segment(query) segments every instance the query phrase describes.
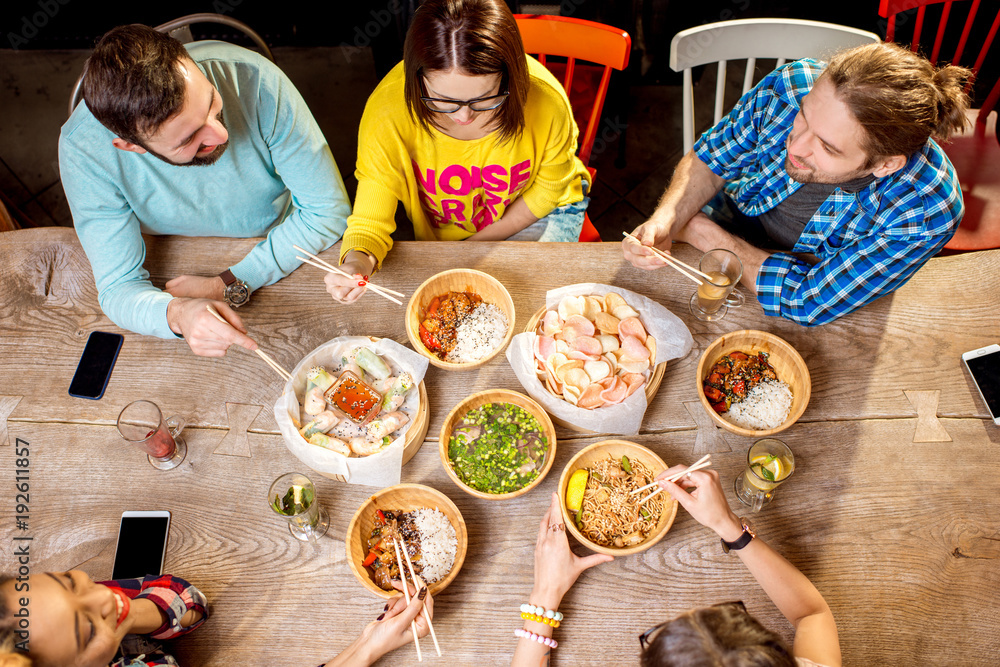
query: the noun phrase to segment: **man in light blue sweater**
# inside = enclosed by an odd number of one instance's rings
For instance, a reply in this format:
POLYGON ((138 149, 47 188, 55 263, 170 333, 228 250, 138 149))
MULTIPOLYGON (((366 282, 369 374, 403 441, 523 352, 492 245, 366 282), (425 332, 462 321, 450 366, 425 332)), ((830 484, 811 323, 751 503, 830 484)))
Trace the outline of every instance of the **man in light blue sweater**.
POLYGON ((274 64, 254 52, 222 42, 198 42, 186 46, 144 25, 117 27, 102 38, 88 62, 83 84, 84 99, 61 130, 59 151, 61 177, 80 241, 91 263, 102 309, 118 325, 136 332, 166 338, 182 336, 197 355, 222 356, 231 343, 255 349, 233 308, 245 304, 253 290, 280 280, 300 265, 293 244, 317 253, 333 245, 344 232, 351 209, 341 176, 322 132, 296 88, 274 64), (165 291, 153 286, 144 267, 145 247, 141 234, 174 234, 188 236, 265 237, 234 266, 205 266, 211 276, 177 276, 165 284, 165 291), (205 308, 212 303, 232 326, 217 321, 205 308))

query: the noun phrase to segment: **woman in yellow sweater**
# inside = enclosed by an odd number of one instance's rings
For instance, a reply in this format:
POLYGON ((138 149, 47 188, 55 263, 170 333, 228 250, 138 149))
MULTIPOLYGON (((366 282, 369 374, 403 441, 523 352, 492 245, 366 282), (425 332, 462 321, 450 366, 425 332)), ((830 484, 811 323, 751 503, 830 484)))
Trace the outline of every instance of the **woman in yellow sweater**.
POLYGON ((427 0, 417 9, 405 41, 404 60, 385 77, 368 100, 360 128, 356 176, 359 183, 354 209, 343 238, 340 263, 355 279, 327 275, 328 292, 338 301, 350 304, 364 292, 365 281, 381 263, 391 247, 397 201, 402 203, 419 240, 504 240, 576 241, 582 228, 588 172, 576 155, 578 130, 564 89, 545 67, 525 54, 514 17, 502 0, 427 0))

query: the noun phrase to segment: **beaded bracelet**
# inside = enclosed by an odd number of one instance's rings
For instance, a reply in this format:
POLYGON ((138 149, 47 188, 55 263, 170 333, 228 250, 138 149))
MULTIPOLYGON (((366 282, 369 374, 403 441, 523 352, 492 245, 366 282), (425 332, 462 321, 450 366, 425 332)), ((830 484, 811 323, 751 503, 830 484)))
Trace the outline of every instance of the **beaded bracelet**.
POLYGON ((554 618, 548 618, 544 616, 526 612, 522 612, 520 617, 524 620, 527 620, 548 625, 554 628, 558 628, 560 626, 560 622, 554 618))
POLYGON ((542 616, 548 619, 553 619, 557 621, 563 620, 564 616, 561 612, 551 610, 547 610, 540 606, 535 606, 527 603, 521 605, 520 609, 522 613, 527 613, 542 616))
POLYGON ((559 642, 549 637, 545 637, 520 628, 514 630, 514 634, 519 637, 530 639, 537 642, 545 645, 553 649, 557 648, 559 642))

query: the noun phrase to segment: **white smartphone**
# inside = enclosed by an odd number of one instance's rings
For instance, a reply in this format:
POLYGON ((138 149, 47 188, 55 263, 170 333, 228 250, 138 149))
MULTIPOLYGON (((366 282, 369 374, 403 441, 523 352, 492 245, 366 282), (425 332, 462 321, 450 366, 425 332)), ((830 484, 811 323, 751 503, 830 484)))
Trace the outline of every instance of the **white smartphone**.
POLYGON ((112 579, 140 578, 149 575, 162 575, 171 515, 169 511, 126 511, 122 513, 113 568, 112 579))
POLYGON ((1000 345, 994 344, 979 349, 964 353, 962 359, 986 404, 995 424, 1000 425, 1000 345))

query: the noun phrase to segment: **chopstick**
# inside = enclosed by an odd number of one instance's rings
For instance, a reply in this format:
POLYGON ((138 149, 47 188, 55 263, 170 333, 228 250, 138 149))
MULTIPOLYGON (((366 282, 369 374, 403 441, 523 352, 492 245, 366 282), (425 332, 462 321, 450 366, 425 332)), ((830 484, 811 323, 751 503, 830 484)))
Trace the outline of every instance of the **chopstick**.
MULTIPOLYGON (((290 381, 292 378, 291 374, 278 364, 274 359, 258 348, 254 352, 260 357, 276 372, 286 381, 290 381)), ((232 326, 228 321, 223 318, 213 306, 210 304, 205 307, 214 317, 228 326, 232 326)))
MULTIPOLYGON (((296 245, 292 247, 301 252, 314 260, 317 264, 301 257, 296 257, 298 259, 328 271, 348 278, 353 278, 353 276, 335 266, 328 263, 319 257, 311 253, 296 245)), ((397 291, 378 286, 368 281, 364 281, 368 287, 377 293, 388 298, 389 294, 400 297, 405 297, 406 295, 397 291)), ((403 304, 395 299, 389 299, 401 305, 403 304)))
MULTIPOLYGON (((428 624, 429 628, 435 647, 438 657, 442 655, 430 616, 425 606, 422 610, 423 615, 428 624)), ((407 551, 403 547, 402 552, 406 562, 410 575, 417 590, 419 593, 420 586, 407 551)), ((403 578, 404 587, 406 587, 405 578, 403 578)), ((400 568, 401 575, 404 571, 400 568)))
MULTIPOLYGON (((711 454, 707 454, 686 469, 666 479, 670 481, 674 481, 689 472, 695 469, 695 466, 699 466, 710 459, 711 454)), ((653 482, 631 492, 630 495, 633 495, 654 487, 658 486, 658 482, 653 482)))
MULTIPOLYGON (((403 560, 400 554, 400 548, 397 540, 393 537, 393 544, 395 548, 397 558, 397 562, 400 566, 401 581, 405 600, 408 606, 410 602, 410 597, 406 580, 403 574, 404 571, 402 567, 403 560)), ((418 657, 418 662, 422 662, 421 648, 420 649, 415 620, 411 620, 411 630, 418 657)))
POLYGON ((636 237, 627 232, 623 232, 624 236, 647 248, 659 257, 665 260, 668 266, 674 268, 687 277, 700 285, 704 282, 697 277, 686 272, 685 269, 711 282, 711 277, 697 269, 666 253, 654 247, 645 245, 636 237))
MULTIPOLYGON (((354 278, 345 272, 323 265, 300 256, 296 256, 297 259, 311 265, 333 274, 345 276, 350 278, 354 278)), ((366 285, 372 289, 372 291, 397 304, 402 305, 402 302, 397 299, 371 283, 366 283, 366 285)))
MULTIPOLYGON (((711 460, 706 460, 706 461, 693 465, 687 469, 665 479, 671 482, 675 482, 688 473, 711 466, 711 460)), ((641 505, 656 495, 663 491, 662 487, 657 489, 637 502, 641 505)))

